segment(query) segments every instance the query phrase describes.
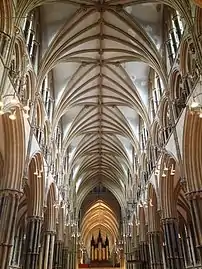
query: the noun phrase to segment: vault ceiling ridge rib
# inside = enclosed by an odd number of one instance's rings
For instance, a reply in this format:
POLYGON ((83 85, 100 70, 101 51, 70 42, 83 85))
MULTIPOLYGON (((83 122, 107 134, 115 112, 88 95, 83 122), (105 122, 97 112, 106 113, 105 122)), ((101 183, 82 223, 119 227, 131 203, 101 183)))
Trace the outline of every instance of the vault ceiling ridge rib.
MULTIPOLYGON (((121 125, 118 124, 121 122, 117 122, 115 119, 114 122, 104 119, 103 122, 103 123, 107 123, 111 126, 115 126, 113 127, 115 128, 107 127, 110 128, 110 129, 115 131, 116 129, 117 134, 124 134, 124 136, 130 140, 132 144, 133 146, 134 144, 136 148, 136 142, 133 135, 130 131, 131 130, 127 130, 127 128, 121 125)), ((114 119, 111 117, 107 117, 110 118, 112 120, 114 119)))
MULTIPOLYGON (((149 63, 147 58, 145 56, 147 55, 143 55, 137 52, 128 50, 121 48, 117 48, 113 47, 115 48, 103 48, 103 53, 112 52, 119 52, 123 54, 121 55, 110 58, 106 58, 103 60, 103 64, 111 59, 116 59, 116 62, 112 62, 112 63, 116 63, 118 61, 125 60, 129 59, 126 57, 131 57, 129 58, 133 61, 139 60, 137 61, 142 61, 146 63, 149 63)), ((86 57, 84 55, 90 52, 92 53, 92 54, 96 52, 97 54, 99 51, 99 49, 95 49, 91 48, 92 49, 80 49, 70 53, 66 54, 59 59, 57 63, 68 62, 74 62, 74 59, 78 60, 78 62, 82 62, 82 58, 84 64, 88 65, 88 62, 85 63, 85 61, 89 59, 93 63, 97 63, 97 59, 86 57), (74 57, 77 56, 78 54, 78 57, 74 57)))
MULTIPOLYGON (((128 137, 129 140, 133 141, 133 143, 135 142, 137 148, 138 142, 135 137, 135 136, 132 131, 132 130, 127 122, 124 122, 119 119, 120 120, 113 119, 113 117, 108 115, 108 120, 104 119, 103 122, 108 122, 106 123, 112 124, 112 125, 117 127, 117 130, 119 130, 119 129, 124 133, 126 137, 128 137)), ((114 112, 114 116, 116 115, 116 118, 117 116, 114 112)))
MULTIPOLYGON (((70 95, 72 96, 67 96, 69 97, 65 99, 67 100, 63 103, 63 110, 61 111, 65 111, 65 102, 68 103, 69 107, 71 105, 72 107, 72 103, 76 104, 76 99, 78 103, 78 98, 82 96, 90 91, 91 91, 97 88, 99 86, 97 85, 89 87, 88 88, 83 90, 82 88, 88 84, 89 83, 85 83, 85 85, 83 85, 74 91, 75 92, 70 95), (82 89, 82 91, 78 91, 81 89, 82 89)), ((90 80, 89 82, 93 81, 95 79, 90 80)), ((83 98, 79 99, 79 100, 83 100, 81 99, 83 98)))
POLYGON ((68 88, 68 84, 65 88, 65 90, 62 101, 62 105, 64 105, 64 103, 71 100, 71 98, 72 98, 81 91, 82 93, 82 89, 87 85, 94 80, 100 76, 97 74, 89 78, 88 76, 87 76, 89 72, 93 72, 91 71, 97 66, 93 65, 92 67, 87 70, 84 74, 73 83, 70 88, 68 88), (81 85, 75 89, 75 88, 80 82, 83 78, 86 78, 86 81, 81 85))
POLYGON ((110 36, 106 34, 103 37, 107 40, 111 40, 121 44, 123 44, 129 48, 130 48, 137 51, 142 55, 146 55, 145 56, 147 60, 147 63, 153 67, 161 77, 164 83, 168 84, 167 83, 166 75, 165 66, 160 63, 162 63, 162 59, 160 58, 159 60, 150 52, 145 48, 142 49, 125 40, 122 39, 114 36, 110 36))
POLYGON ((62 57, 64 57, 65 52, 67 52, 72 49, 84 43, 91 41, 96 40, 99 38, 99 34, 95 34, 95 35, 90 36, 82 39, 73 43, 72 43, 68 46, 63 45, 63 47, 50 57, 48 59, 44 59, 44 61, 45 63, 42 62, 39 75, 39 84, 41 85, 43 79, 47 73, 59 63, 62 57), (63 48, 64 46, 64 50, 63 48))
MULTIPOLYGON (((114 6, 121 5, 122 8, 127 6, 132 5, 147 4, 148 2, 151 3, 159 3, 159 0, 148 0, 150 1, 146 0, 124 0, 124 3, 123 0, 109 0, 108 2, 110 6, 114 6)), ((167 0, 165 0, 165 2, 170 2, 167 0)))
MULTIPOLYGON (((90 109, 86 109, 85 105, 79 112, 74 119, 72 123, 68 133, 70 134, 75 131, 75 128, 83 123, 84 123, 90 119, 92 117, 91 112, 93 112, 95 109, 95 107, 91 107, 90 109), (85 117, 88 116, 87 118, 85 117)), ((97 111, 94 111, 96 112, 92 115, 96 115, 97 111)))
POLYGON ((74 154, 73 158, 72 159, 72 163, 71 161, 70 167, 78 160, 86 155, 92 151, 96 145, 94 144, 97 142, 94 142, 98 139, 95 138, 95 140, 88 144, 83 144, 85 145, 81 146, 78 145, 75 153, 74 154))
MULTIPOLYGON (((131 86, 127 81, 127 80, 122 77, 121 76, 121 75, 114 72, 113 73, 113 69, 112 69, 108 67, 108 68, 116 77, 120 79, 123 84, 128 87, 128 89, 132 92, 130 93, 128 92, 130 91, 123 91, 125 90, 125 86, 123 89, 123 86, 112 78, 111 78, 108 76, 104 74, 103 77, 104 78, 105 78, 117 86, 117 88, 119 88, 124 92, 126 92, 129 96, 129 94, 134 95, 136 98, 133 100, 137 100, 135 99, 138 98, 138 99, 137 103, 138 102, 142 103, 142 101, 134 84, 133 83, 133 87, 131 87, 131 86)), ((122 93, 117 90, 117 93, 121 94, 119 95, 125 96, 122 93)), ((129 77, 127 78, 130 80, 132 80, 129 77)))
MULTIPOLYGON (((123 8, 121 12, 121 13, 116 14, 117 17, 124 22, 127 26, 131 27, 132 30, 139 35, 143 42, 144 41, 147 46, 148 49, 152 51, 154 55, 158 58, 160 56, 153 41, 142 26, 137 22, 137 20, 126 11, 123 8)), ((136 40, 134 37, 127 33, 126 34, 127 36, 134 41, 136 40)), ((141 42, 138 41, 138 45, 141 46, 141 42)), ((114 13, 113 9, 111 12, 114 13)), ((117 27, 116 28, 117 30, 117 27)))
POLYGON ((74 91, 74 87, 76 87, 76 86, 80 81, 81 80, 86 77, 88 73, 92 71, 95 67, 95 65, 89 66, 89 67, 80 77, 79 74, 79 73, 83 71, 83 67, 85 67, 81 64, 74 73, 71 78, 67 83, 67 84, 64 89, 63 94, 61 96, 60 100, 57 105, 56 110, 57 111, 59 110, 61 106, 64 106, 64 102, 66 101, 65 96, 68 94, 66 93, 70 93, 74 91), (78 75, 79 77, 77 78, 78 75))
POLYGON ((114 177, 114 175, 112 176, 111 174, 107 173, 104 171, 92 170, 91 172, 85 173, 84 172, 83 179, 81 182, 80 187, 84 186, 85 184, 89 185, 87 183, 91 184, 91 180, 95 179, 97 177, 99 182, 102 177, 102 183, 105 177, 109 180, 110 183, 110 181, 116 185, 118 184, 120 188, 121 186, 120 182, 121 178, 114 177))
POLYGON ((84 218, 83 217, 81 224, 81 228, 84 224, 86 219, 88 219, 88 216, 93 214, 93 215, 97 213, 97 211, 102 210, 100 211, 105 211, 105 210, 111 213, 109 214, 115 218, 116 218, 116 216, 112 209, 111 210, 110 206, 106 206, 102 204, 104 204, 101 199, 101 202, 98 200, 97 199, 94 203, 93 202, 91 206, 90 204, 90 208, 86 211, 84 218), (93 208, 95 207, 98 202, 99 204, 99 208, 93 208), (101 207, 100 205, 101 204, 101 207))
MULTIPOLYGON (((96 113, 92 115, 90 113, 88 118, 82 122, 80 122, 78 121, 79 124, 72 125, 72 127, 68 133, 64 142, 65 147, 67 147, 70 142, 71 144, 72 139, 82 133, 87 129, 85 128, 89 129, 89 126, 94 127, 99 127, 97 124, 99 123, 99 119, 93 119, 98 116, 98 112, 96 110, 96 113)), ((102 119, 102 127, 105 127, 105 123, 107 123, 110 125, 110 129, 112 129, 111 126, 113 126, 115 130, 116 130, 121 133, 123 133, 133 141, 134 144, 135 139, 134 135, 129 125, 128 123, 127 125, 127 121, 125 118, 125 126, 123 125, 123 121, 119 118, 117 114, 114 113, 114 115, 117 119, 114 118, 109 115, 107 115, 104 113, 102 114, 107 116, 107 119, 102 119)))
POLYGON ((98 166, 101 165, 101 166, 106 168, 107 169, 112 169, 113 172, 117 172, 119 174, 124 174, 123 169, 123 167, 119 165, 119 163, 114 161, 114 158, 113 160, 108 157, 109 158, 104 158, 104 156, 100 156, 102 157, 101 160, 99 158, 93 159, 95 160, 89 159, 88 159, 83 163, 80 166, 78 173, 82 173, 90 169, 92 170, 93 168, 98 166))
MULTIPOLYGON (((119 116, 116 114, 117 118, 119 118, 120 122, 123 122, 124 123, 126 128, 125 127, 126 131, 128 128, 129 133, 134 140, 135 141, 136 149, 138 148, 139 143, 129 123, 127 119, 123 113, 116 107, 115 106, 116 111, 120 113, 118 114, 122 117, 117 117, 119 116)), ((115 115, 114 111, 113 114, 115 115)))
POLYGON ((42 60, 41 68, 44 69, 44 66, 49 62, 51 57, 53 57, 53 54, 57 52, 58 48, 61 48, 61 44, 67 42, 65 40, 67 36, 72 30, 78 26, 78 23, 80 23, 86 19, 89 15, 95 12, 93 9, 85 11, 82 9, 80 9, 76 11, 76 12, 61 28, 56 35, 52 41, 44 55, 43 59, 42 60))
MULTIPOLYGON (((106 147, 106 151, 103 150, 103 148, 105 145, 103 142, 102 147, 102 156, 103 156, 107 155, 112 156, 116 159, 116 155, 119 156, 128 167, 130 166, 129 160, 126 158, 128 157, 126 151, 125 153, 123 148, 122 151, 124 152, 117 150, 117 148, 109 146, 107 143, 106 147)), ((70 167, 71 168, 79 162, 80 162, 80 165, 82 165, 82 162, 78 161, 84 156, 86 156, 86 154, 90 154, 91 151, 93 151, 93 149, 97 148, 97 145, 93 145, 87 149, 82 149, 82 152, 81 150, 80 155, 77 155, 77 156, 71 164, 70 167)), ((90 157, 86 157, 86 159, 88 158, 92 159, 90 157)))
MULTIPOLYGON (((125 101, 128 101, 125 103, 132 103, 133 107, 135 108, 137 108, 135 109, 139 111, 139 114, 142 110, 142 109, 141 105, 137 102, 132 93, 130 93, 125 89, 127 88, 124 88, 116 83, 112 80, 111 81, 120 88, 122 88, 123 93, 119 95, 122 96, 123 97, 125 101)), ((119 92, 113 88, 109 86, 105 85, 103 85, 103 88, 105 88, 113 93, 117 94, 117 93, 119 94, 119 92)))
MULTIPOLYGON (((93 209, 92 212, 87 213, 84 218, 81 225, 81 229, 84 229, 86 225, 88 227, 90 223, 91 225, 95 223, 96 224, 98 216, 99 217, 100 212, 104 213, 101 209, 93 209)), ((105 212, 106 223, 110 224, 110 226, 114 226, 114 228, 118 229, 118 224, 116 218, 116 216, 110 212, 107 208, 105 208, 105 212)), ((89 226, 88 228, 89 231, 89 226)))
POLYGON ((74 157, 76 157, 76 156, 84 151, 86 151, 87 152, 92 146, 93 148, 97 140, 97 136, 93 134, 94 135, 88 135, 86 134, 77 146, 76 150, 74 154, 74 157))
POLYGON ((72 132, 68 135, 66 140, 65 141, 65 147, 69 147, 68 146, 72 141, 74 138, 75 137, 85 133, 95 128, 98 128, 98 121, 99 120, 96 119, 92 120, 89 124, 88 122, 83 124, 83 125, 75 127, 77 128, 73 130, 75 131, 73 132, 72 132))
MULTIPOLYGON (((115 12, 114 10, 110 10, 110 12, 116 16, 118 18, 125 24, 131 28, 136 33, 137 33, 140 38, 144 41, 147 46, 148 49, 151 50, 152 54, 155 55, 156 58, 160 60, 161 58, 159 53, 153 41, 142 26, 137 22, 137 20, 126 11, 123 8, 120 13, 115 12)), ((142 45, 140 41, 139 41, 129 34, 125 32, 126 36, 128 37, 135 42, 137 42, 137 43, 140 48, 142 45)), ((121 31, 121 29, 107 22, 107 23, 113 27, 115 27, 114 29, 118 30, 116 31, 121 31)))
MULTIPOLYGON (((81 225, 81 229, 83 229, 87 228, 89 232, 89 223, 90 225, 90 226, 97 222, 98 222, 97 219, 99 216, 99 214, 101 211, 103 215, 104 211, 103 213, 101 209, 100 209, 93 209, 93 210, 85 215, 81 225)), ((113 229, 118 229, 118 225, 117 220, 115 215, 110 212, 106 207, 105 210, 105 217, 106 223, 105 221, 102 223, 108 224, 113 227, 115 228, 113 229)))

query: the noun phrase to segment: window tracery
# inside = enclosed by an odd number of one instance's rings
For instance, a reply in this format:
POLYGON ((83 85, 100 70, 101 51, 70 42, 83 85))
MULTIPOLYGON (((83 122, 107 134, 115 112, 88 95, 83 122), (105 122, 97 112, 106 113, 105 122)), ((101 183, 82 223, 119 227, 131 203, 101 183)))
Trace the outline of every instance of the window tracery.
POLYGON ((24 21, 22 28, 24 35, 27 47, 27 50, 33 66, 35 66, 37 62, 37 56, 39 48, 38 36, 39 32, 39 13, 37 9, 36 9, 28 14, 27 15, 24 21))

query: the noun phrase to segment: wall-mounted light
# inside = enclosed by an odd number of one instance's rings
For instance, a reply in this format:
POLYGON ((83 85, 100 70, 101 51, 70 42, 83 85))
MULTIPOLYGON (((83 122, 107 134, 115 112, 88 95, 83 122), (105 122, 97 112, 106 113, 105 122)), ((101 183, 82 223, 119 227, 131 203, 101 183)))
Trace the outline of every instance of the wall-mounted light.
MULTIPOLYGON (((19 100, 17 98, 15 92, 13 96, 13 97, 10 102, 11 104, 15 105, 19 103, 19 100)), ((8 95, 3 96, 6 97, 10 95, 8 95)))
POLYGON ((139 207, 143 207, 143 205, 141 201, 139 204, 139 207))
POLYGON ((15 110, 9 115, 9 119, 14 120, 16 120, 16 111, 15 110))
POLYGON ((193 100, 190 106, 191 110, 192 109, 198 108, 200 104, 197 102, 196 101, 194 96, 193 99, 193 100))
POLYGON ((162 177, 166 177, 166 173, 164 172, 163 171, 162 177))
POLYGON ((166 167, 166 163, 164 163, 164 169, 162 170, 167 171, 168 171, 168 167, 166 167))
POLYGON ((150 207, 153 207, 154 206, 152 202, 152 199, 150 199, 149 203, 150 207))
MULTIPOLYGON (((11 104, 14 105, 18 105, 23 112, 23 116, 26 120, 27 119, 29 118, 29 114, 28 112, 30 109, 29 104, 29 100, 27 100, 27 104, 24 106, 21 104, 16 95, 16 93, 12 94, 7 94, 1 97, 0 100, 0 115, 2 115, 6 113, 6 111, 4 109, 5 105, 4 100, 6 97, 12 97, 12 99, 10 101, 11 104)), ((11 120, 15 120, 16 118, 16 109, 13 109, 10 113, 9 117, 11 120)))
POLYGON ((173 175, 171 176, 175 175, 175 172, 174 165, 172 163, 170 175, 173 175))
POLYGON ((42 171, 38 170, 36 170, 33 174, 37 176, 37 178, 41 178, 42 176, 42 171))
POLYGON ((197 113, 199 116, 199 118, 202 118, 202 104, 199 102, 198 102, 196 98, 201 95, 202 95, 202 74, 200 77, 200 86, 199 93, 194 96, 193 95, 193 99, 191 105, 189 107, 190 111, 197 113))
POLYGON ((146 200, 143 204, 146 209, 148 206, 146 200))

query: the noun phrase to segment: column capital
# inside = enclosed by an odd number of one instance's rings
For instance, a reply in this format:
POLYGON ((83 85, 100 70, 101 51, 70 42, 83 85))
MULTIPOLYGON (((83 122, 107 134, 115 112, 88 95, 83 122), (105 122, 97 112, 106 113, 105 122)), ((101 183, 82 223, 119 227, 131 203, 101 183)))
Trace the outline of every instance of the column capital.
POLYGON ((202 189, 200 190, 198 190, 187 192, 185 195, 188 200, 202 199, 202 189))
POLYGON ((35 220, 39 221, 43 221, 44 220, 43 217, 39 216, 28 216, 27 219, 29 221, 35 221, 35 220))
POLYGON ((175 217, 170 217, 168 218, 162 218, 161 220, 163 224, 167 224, 171 223, 175 222, 173 223, 178 223, 178 219, 175 217))
POLYGON ((150 231, 146 234, 151 235, 161 235, 163 233, 160 231, 150 231))
POLYGON ((56 235, 56 231, 45 231, 44 234, 47 235, 56 235))
POLYGON ((8 189, 0 189, 0 197, 5 196, 10 196, 14 198, 14 197, 16 198, 20 198, 23 194, 23 192, 19 190, 14 189, 10 189, 6 188, 8 189))

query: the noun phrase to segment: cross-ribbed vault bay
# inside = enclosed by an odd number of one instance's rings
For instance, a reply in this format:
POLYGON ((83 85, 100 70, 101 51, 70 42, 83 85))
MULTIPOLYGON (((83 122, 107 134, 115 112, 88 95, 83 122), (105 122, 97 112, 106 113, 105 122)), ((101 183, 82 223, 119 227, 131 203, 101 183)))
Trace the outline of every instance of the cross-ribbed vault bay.
MULTIPOLYGON (((64 181, 57 181, 62 190, 67 190, 67 195, 75 204, 70 206, 73 213, 75 205, 76 216, 79 216, 82 242, 89 248, 92 234, 97 236, 100 228, 108 236, 112 247, 122 232, 120 223, 126 216, 127 201, 133 204, 134 192, 138 188, 137 171, 137 156, 141 154, 149 134, 147 130, 152 116, 150 112, 152 92, 155 83, 158 83, 159 91, 163 91, 166 80, 165 66, 162 60, 162 31, 160 27, 162 23, 163 11, 162 4, 146 3, 141 4, 137 1, 114 1, 110 0, 90 1, 68 1, 43 5, 39 8, 41 25, 41 59, 39 71, 39 87, 48 87, 44 85, 51 85, 55 102, 53 117, 52 129, 61 128, 63 135, 63 154, 69 170, 64 177, 64 181), (106 189, 106 195, 99 199, 95 197, 89 202, 89 193, 100 186, 106 189)), ((56 165, 60 165, 60 156, 56 165)))
MULTIPOLYGON (((160 26, 162 22, 162 4, 139 4, 132 1, 71 1, 61 3, 44 5, 40 7, 42 40, 41 44, 42 58, 39 71, 40 77, 39 86, 46 79, 53 85, 55 104, 52 128, 61 127, 63 131, 63 154, 67 158, 68 172, 65 178, 66 182, 61 182, 64 188, 71 188, 71 194, 78 206, 77 211, 89 192, 101 184, 116 198, 120 205, 124 218, 127 199, 131 200, 133 196, 133 188, 138 188, 138 182, 131 181, 136 177, 136 156, 140 153, 149 134, 147 130, 151 119, 149 112, 149 100, 152 94, 150 90, 151 84, 155 82, 156 75, 161 89, 166 81, 165 67, 161 60, 162 46, 162 35, 160 26)), ((84 241, 90 236, 88 233, 90 229, 94 230, 98 229, 96 222, 100 213, 105 214, 104 227, 107 233, 114 237, 112 241, 118 238, 119 230, 120 216, 115 216, 112 200, 102 200, 95 205, 96 209, 91 213, 92 209, 86 208, 82 224, 84 241), (89 220, 92 220, 89 228, 89 220)))
POLYGON ((163 269, 202 268, 202 233, 201 229, 202 211, 202 168, 201 164, 202 154, 202 103, 201 99, 202 85, 202 10, 190 0, 4 0, 0 0, 0 269, 76 269, 84 267, 96 267, 101 263, 104 268, 114 266, 124 269, 163 269))
POLYGON ((73 196, 74 202, 77 206, 76 215, 80 214, 82 241, 89 249, 92 233, 97 237, 99 229, 108 236, 112 247, 123 233, 120 223, 126 216, 127 201, 133 203, 133 189, 137 189, 138 183, 131 179, 136 179, 136 155, 140 154, 148 135, 148 128, 152 116, 149 112, 149 101, 152 96, 151 86, 158 82, 161 92, 166 82, 165 66, 161 60, 162 55, 162 35, 160 26, 162 22, 163 12, 162 4, 142 4, 132 1, 68 1, 61 3, 51 3, 40 7, 41 35, 41 53, 42 58, 39 70, 39 85, 51 85, 55 102, 52 128, 61 128, 63 135, 63 155, 67 162, 68 170, 63 182, 58 182, 63 189, 72 189, 67 195, 73 196), (90 206, 83 206, 90 192, 101 185, 104 187, 108 196, 98 199, 93 199, 90 206), (120 210, 117 212, 117 203, 119 203, 120 210))
POLYGON ((150 123, 149 107, 150 87, 154 76, 159 76, 159 82, 163 90, 163 84, 166 80, 165 67, 161 60, 162 45, 160 28, 162 16, 161 4, 135 4, 131 1, 90 1, 67 1, 67 3, 48 4, 40 7, 42 44, 42 59, 39 72, 40 76, 39 86, 47 76, 49 83, 53 84, 55 104, 52 129, 60 125, 63 131, 63 153, 68 159, 68 172, 65 185, 74 185, 77 202, 81 204, 87 193, 97 185, 101 183, 115 195, 123 210, 125 206, 126 186, 131 184, 131 178, 135 178, 135 156, 139 153, 148 135, 147 127, 150 123), (118 6, 123 3, 125 2, 125 6, 118 6))

